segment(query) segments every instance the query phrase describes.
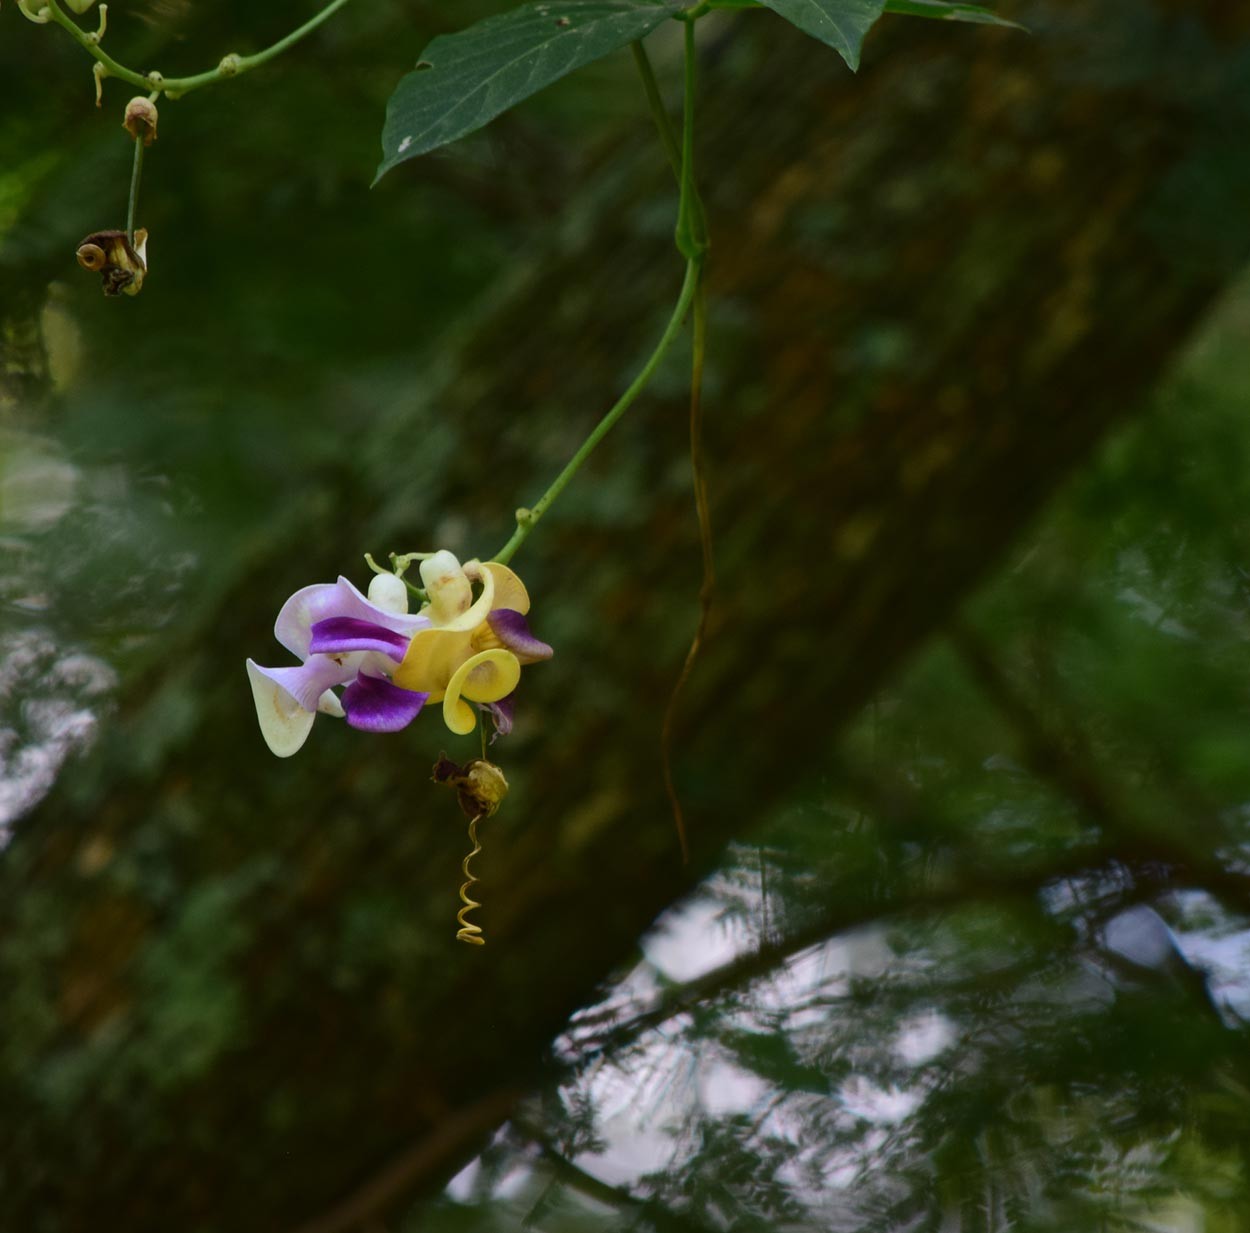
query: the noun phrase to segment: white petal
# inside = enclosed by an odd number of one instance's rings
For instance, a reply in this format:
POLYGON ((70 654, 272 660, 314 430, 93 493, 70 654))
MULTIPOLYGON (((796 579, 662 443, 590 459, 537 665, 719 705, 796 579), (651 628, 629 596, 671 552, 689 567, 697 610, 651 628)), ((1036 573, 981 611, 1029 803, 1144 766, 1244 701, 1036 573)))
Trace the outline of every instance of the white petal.
POLYGON ((262 735, 271 751, 278 757, 289 757, 298 751, 305 742, 315 719, 316 712, 306 710, 286 691, 265 675, 250 658, 246 663, 262 735))
POLYGON ((328 688, 321 696, 317 708, 319 712, 338 718, 345 718, 345 713, 338 695, 328 688))

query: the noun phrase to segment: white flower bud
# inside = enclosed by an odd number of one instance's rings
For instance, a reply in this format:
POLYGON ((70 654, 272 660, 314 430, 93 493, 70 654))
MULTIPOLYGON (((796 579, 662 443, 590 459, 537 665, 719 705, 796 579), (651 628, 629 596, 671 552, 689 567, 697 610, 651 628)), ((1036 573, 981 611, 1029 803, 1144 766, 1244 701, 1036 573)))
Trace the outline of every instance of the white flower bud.
POLYGON ((408 590, 403 580, 392 573, 374 575, 368 587, 368 598, 370 602, 387 612, 405 615, 408 611, 408 590))

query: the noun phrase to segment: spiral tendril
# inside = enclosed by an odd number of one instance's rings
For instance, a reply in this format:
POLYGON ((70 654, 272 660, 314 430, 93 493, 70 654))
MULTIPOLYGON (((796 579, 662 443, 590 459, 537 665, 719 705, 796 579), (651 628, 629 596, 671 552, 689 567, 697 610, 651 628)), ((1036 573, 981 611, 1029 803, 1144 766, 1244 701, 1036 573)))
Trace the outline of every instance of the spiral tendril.
POLYGON ((466 913, 482 905, 468 895, 468 888, 479 880, 470 870, 470 861, 483 850, 477 836, 477 823, 483 814, 479 813, 468 822, 468 836, 474 848, 462 860, 462 868, 466 881, 460 886, 459 895, 464 906, 457 912, 457 920, 461 927, 457 933, 457 940, 479 946, 484 945, 485 941, 480 926, 466 919, 466 913))

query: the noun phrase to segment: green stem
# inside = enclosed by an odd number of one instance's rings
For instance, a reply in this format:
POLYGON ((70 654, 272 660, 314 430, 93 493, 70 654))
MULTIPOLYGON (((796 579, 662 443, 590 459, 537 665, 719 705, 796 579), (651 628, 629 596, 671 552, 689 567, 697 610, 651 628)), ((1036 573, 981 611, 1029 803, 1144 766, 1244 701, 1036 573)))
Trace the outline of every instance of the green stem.
POLYGON ((675 239, 679 251, 689 260, 697 260, 706 248, 706 239, 697 232, 695 203, 698 199, 694 180, 693 157, 696 85, 695 20, 688 20, 684 26, 684 79, 683 102, 683 133, 680 168, 680 200, 675 239))
MULTIPOLYGON (((679 188, 683 188, 682 153, 671 121, 662 99, 657 81, 649 58, 641 40, 631 43, 631 50, 658 133, 679 188)), ((696 238, 704 249, 708 246, 705 208, 692 182, 684 185, 691 194, 692 221, 696 238)))
POLYGON ((227 55, 214 70, 182 78, 165 78, 159 73, 141 74, 121 64, 101 48, 96 35, 86 32, 73 21, 56 0, 43 0, 43 6, 51 21, 65 29, 106 71, 107 75, 142 89, 162 91, 172 99, 208 84, 241 74, 262 65, 284 52, 311 32, 346 4, 350 0, 333 0, 311 19, 271 46, 251 56, 227 55))
MULTIPOLYGON (((507 563, 580 468, 588 456, 642 392, 675 339, 699 287, 703 257, 707 244, 702 208, 694 185, 693 162, 695 71, 693 25, 693 20, 685 25, 685 61, 683 139, 679 156, 670 152, 670 160, 676 162, 680 191, 676 236, 677 246, 687 260, 684 282, 672 314, 658 344, 634 380, 591 433, 533 508, 517 510, 517 529, 493 560, 501 564, 507 563)), ((663 141, 666 130, 675 146, 672 131, 644 50, 635 42, 634 55, 663 141)), ((702 342, 698 344, 695 374, 702 371, 702 342)), ((697 387, 692 406, 697 417, 697 387)))
POLYGON ((656 78, 644 46, 641 41, 634 41, 631 45, 632 54, 642 82, 649 106, 668 160, 679 185, 682 181, 681 158, 680 148, 668 114, 664 106, 656 78))
POLYGON ((131 182, 128 203, 126 231, 128 242, 133 246, 134 240, 138 198, 144 153, 145 141, 140 137, 134 140, 135 147, 131 182))
POLYGON ((642 392, 680 331, 681 325, 693 299, 698 284, 700 263, 696 258, 687 262, 684 282, 670 319, 654 350, 631 384, 601 420, 533 508, 518 511, 516 530, 505 546, 491 559, 501 564, 507 563, 580 468, 590 454, 642 392))

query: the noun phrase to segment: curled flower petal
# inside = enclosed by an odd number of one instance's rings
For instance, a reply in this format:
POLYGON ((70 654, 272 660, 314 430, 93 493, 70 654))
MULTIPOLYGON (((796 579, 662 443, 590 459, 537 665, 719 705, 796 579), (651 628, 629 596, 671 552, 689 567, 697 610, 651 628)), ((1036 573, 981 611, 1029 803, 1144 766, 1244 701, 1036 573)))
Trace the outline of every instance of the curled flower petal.
POLYGON ((280 643, 299 658, 304 659, 310 653, 311 627, 323 620, 338 617, 347 617, 371 622, 391 631, 409 636, 430 625, 429 618, 423 615, 391 612, 370 602, 348 579, 341 577, 333 584, 313 584, 294 593, 282 607, 275 624, 275 635, 280 643))
POLYGON ((383 678, 361 674, 344 690, 341 701, 349 725, 360 730, 374 732, 395 732, 403 729, 417 716, 427 699, 429 694, 406 690, 383 678))
POLYGON ((298 751, 305 742, 315 719, 316 712, 301 705, 291 693, 273 678, 274 670, 262 669, 249 659, 246 664, 263 738, 272 752, 279 757, 289 757, 298 751))
POLYGON ((520 663, 515 655, 504 649, 489 649, 472 656, 460 665, 448 683, 443 701, 444 719, 449 729, 458 734, 466 734, 476 727, 476 715, 464 700, 481 703, 497 702, 513 692, 520 678, 520 663))
POLYGON ((511 609, 525 615, 530 609, 530 601, 528 593, 520 578, 507 566, 494 562, 486 562, 480 567, 491 575, 494 583, 494 600, 493 607, 511 609))
POLYGON ((312 657, 303 665, 277 668, 265 668, 248 659, 249 677, 254 673, 266 678, 287 695, 292 704, 312 713, 318 709, 320 699, 326 690, 351 680, 355 676, 357 668, 350 666, 345 667, 329 657, 312 657))
POLYGON ((441 622, 435 620, 434 629, 449 632, 461 632, 473 630, 483 622, 495 603, 495 585, 493 575, 482 569, 479 562, 473 561, 466 563, 464 570, 467 577, 481 581, 483 589, 477 600, 457 617, 441 622))
POLYGON ((533 635, 522 613, 512 609, 500 607, 493 610, 487 617, 487 623, 501 646, 513 652, 522 664, 535 663, 552 657, 553 649, 533 635))
POLYGON ((339 655, 357 651, 375 651, 387 655, 398 662, 403 659, 410 641, 409 637, 392 631, 374 622, 351 617, 330 617, 312 624, 309 648, 311 654, 339 655))

